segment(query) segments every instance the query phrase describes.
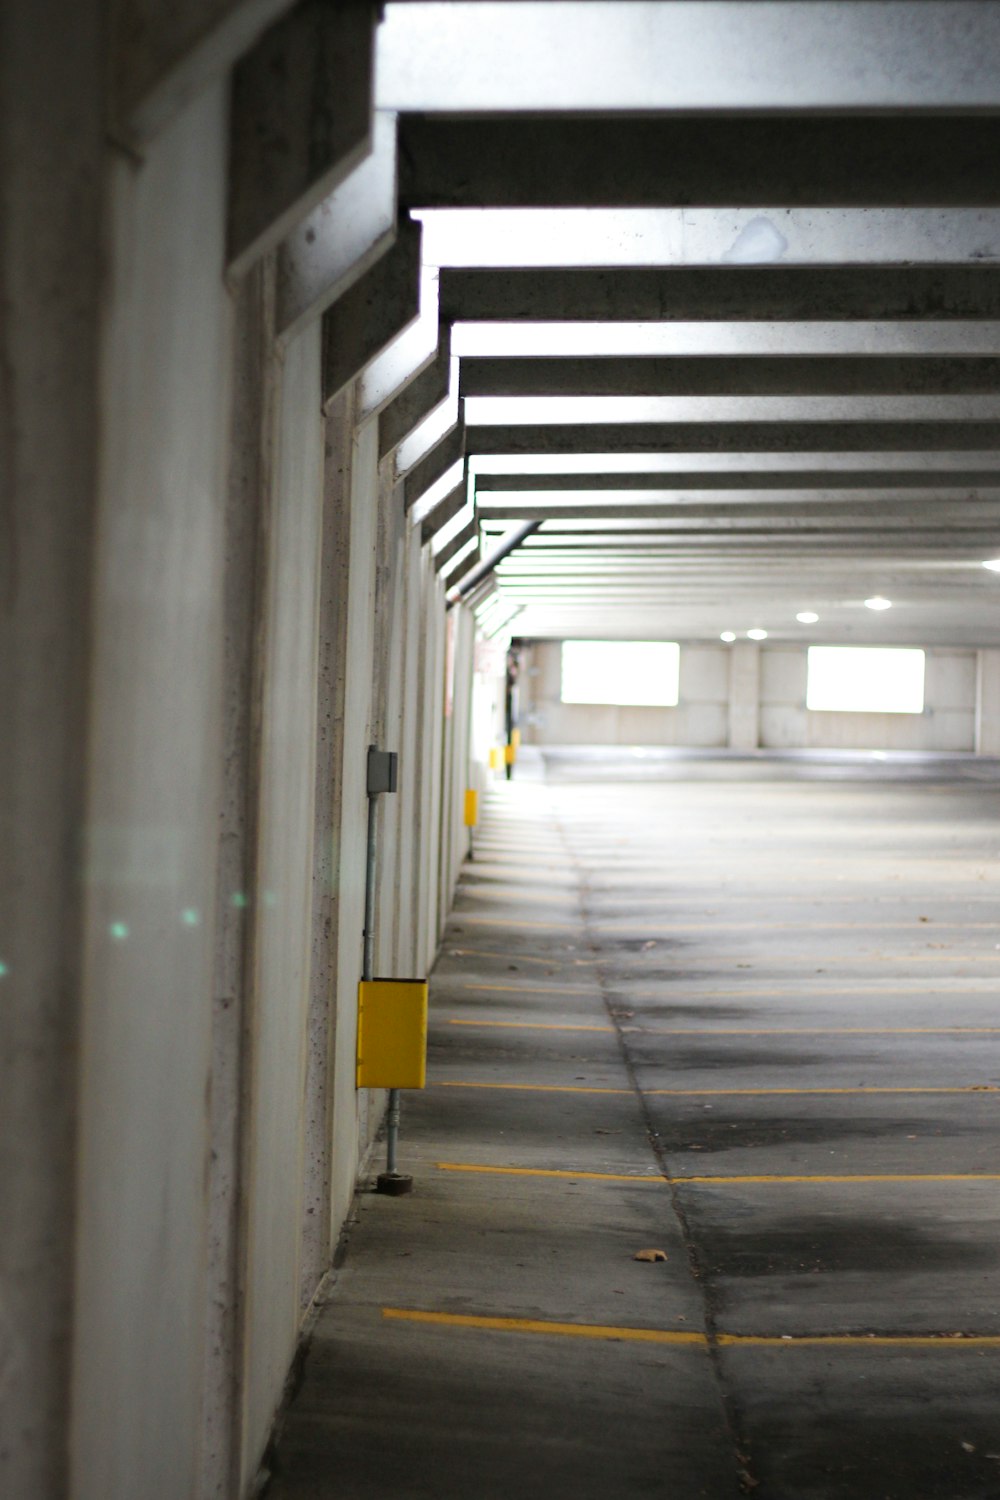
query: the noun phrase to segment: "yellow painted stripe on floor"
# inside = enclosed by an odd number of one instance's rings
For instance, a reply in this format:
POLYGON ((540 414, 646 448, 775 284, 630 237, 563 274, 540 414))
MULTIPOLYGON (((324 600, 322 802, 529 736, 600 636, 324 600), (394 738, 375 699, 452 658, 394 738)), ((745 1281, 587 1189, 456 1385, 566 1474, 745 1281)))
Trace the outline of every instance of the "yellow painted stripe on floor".
POLYGON ((639 1031, 658 1036, 746 1036, 791 1035, 799 1036, 852 1035, 892 1036, 903 1035, 1000 1034, 1000 1027, 949 1026, 945 1027, 894 1027, 766 1028, 706 1028, 696 1029, 636 1027, 625 1025, 622 1029, 627 1032, 639 1031))
POLYGON ((443 1171, 477 1174, 493 1174, 575 1180, 580 1179, 599 1181, 666 1185, 667 1179, 661 1174, 653 1175, 620 1174, 585 1171, 576 1172, 563 1169, 546 1169, 496 1165, 436 1162, 436 1168, 443 1171))
POLYGON ((748 1095, 752 1096, 791 1095, 799 1096, 818 1095, 902 1095, 994 1093, 1000 1092, 1000 1085, 968 1085, 964 1086, 902 1086, 896 1087, 872 1086, 789 1088, 791 1087, 765 1088, 692 1089, 646 1089, 641 1092, 648 1096, 669 1096, 688 1097, 748 1095))
MULTIPOLYGON (((782 1088, 674 1089, 645 1089, 640 1092, 647 1097, 694 1097, 852 1095, 926 1095, 930 1094, 961 1095, 978 1093, 993 1094, 1000 1092, 1000 1085, 968 1085, 964 1086, 842 1087, 782 1088)), ((437 1081, 432 1087, 565 1093, 624 1095, 633 1093, 630 1089, 589 1086, 465 1081, 437 1081)))
MULTIPOLYGON (((921 922, 910 916, 903 916, 898 921, 788 922, 770 922, 756 921, 734 922, 721 920, 710 922, 638 923, 631 914, 628 920, 634 926, 636 938, 642 937, 649 933, 679 933, 709 931, 719 933, 746 931, 779 931, 809 933, 839 930, 864 931, 896 931, 905 930, 924 938, 936 932, 987 930, 996 931, 996 922, 952 922, 941 920, 921 922)), ((600 927, 610 926, 615 919, 611 917, 603 918, 599 914, 596 920, 600 927)), ((614 928, 615 935, 621 937, 621 929, 614 928)))
POLYGON ((498 1029, 506 1029, 581 1032, 600 1032, 605 1033, 614 1032, 615 1028, 610 1025, 595 1025, 493 1021, 489 1020, 449 1018, 447 1024, 456 1026, 479 1027, 498 1029))
MULTIPOLYGON (((752 953, 747 958, 738 958, 734 955, 700 956, 679 956, 671 950, 661 956, 651 952, 646 956, 675 958, 679 970, 687 971, 696 967, 708 967, 717 969, 744 964, 751 969, 773 964, 826 965, 836 968, 848 965, 863 966, 874 963, 897 963, 902 964, 931 962, 965 963, 983 962, 1000 963, 1000 952, 994 951, 986 953, 921 952, 891 953, 859 949, 846 961, 843 955, 803 953, 771 953, 765 950, 752 953)), ((642 979, 641 968, 636 967, 637 978, 642 979)))
MULTIPOLYGON (((939 1027, 855 1027, 683 1028, 626 1024, 621 1028, 625 1033, 667 1037, 757 1036, 783 1035, 796 1036, 857 1035, 888 1036, 905 1035, 1000 1034, 1000 1027, 951 1026, 939 1027)), ((565 1023, 545 1023, 456 1018, 446 1018, 447 1025, 477 1028, 582 1032, 613 1032, 616 1028, 609 1025, 588 1025, 565 1023)))
POLYGON ((532 1334, 613 1341, 627 1341, 684 1346, 707 1347, 707 1341, 704 1333, 646 1328, 619 1327, 611 1325, 583 1324, 527 1319, 427 1312, 419 1310, 384 1307, 381 1315, 386 1319, 477 1330, 532 1334))
POLYGON ((580 924, 558 922, 525 920, 502 916, 494 918, 469 915, 463 912, 453 914, 464 925, 476 925, 514 929, 536 929, 580 932, 580 924))
POLYGON ((616 1088, 570 1085, 520 1084, 490 1082, 452 1081, 441 1081, 431 1087, 467 1088, 512 1091, 538 1091, 542 1092, 623 1095, 632 1094, 632 1090, 624 1088, 616 1088))
POLYGON ((470 1163, 436 1162, 435 1167, 441 1171, 488 1175, 492 1174, 576 1180, 581 1179, 601 1181, 702 1187, 772 1185, 812 1185, 910 1183, 1000 1182, 1000 1174, 986 1173, 805 1174, 705 1175, 680 1176, 621 1174, 470 1163))
POLYGON ((775 1348, 810 1347, 876 1348, 969 1349, 1000 1348, 1000 1335, 959 1335, 953 1334, 931 1335, 816 1335, 770 1336, 742 1335, 719 1333, 714 1341, 721 1347, 752 1347, 775 1348))
MULTIPOLYGON (((685 983, 682 991, 687 1001, 715 1000, 736 1001, 751 998, 779 999, 796 998, 805 1002, 826 1000, 849 996, 913 999, 923 996, 937 1000, 996 998, 995 982, 978 981, 975 986, 964 987, 959 983, 949 981, 947 989, 927 988, 924 982, 914 980, 909 988, 906 980, 891 984, 872 986, 840 985, 831 979, 825 988, 810 975, 808 983, 785 984, 783 989, 778 983, 767 988, 747 989, 702 990, 685 983)), ((662 991, 638 990, 633 992, 629 999, 661 1001, 674 998, 677 981, 666 981, 662 991)), ((627 980, 616 980, 616 987, 632 982, 627 980)))
POLYGON ((582 966, 590 966, 599 961, 594 958, 579 958, 569 959, 562 956, 543 957, 523 954, 519 952, 499 952, 456 947, 452 949, 446 949, 444 956, 451 957, 492 958, 510 962, 513 957, 520 963, 535 964, 550 968, 582 966))
MULTIPOLYGON (((395 1307, 382 1307, 382 1319, 459 1329, 587 1339, 614 1342, 636 1342, 704 1349, 710 1344, 705 1332, 566 1322, 510 1317, 446 1313, 395 1307)), ((719 1333, 713 1340, 718 1346, 777 1348, 806 1347, 881 1348, 1000 1348, 1000 1335, 804 1335, 786 1336, 746 1335, 719 1333)))
POLYGON ((807 1185, 911 1183, 946 1183, 979 1181, 990 1182, 1000 1181, 1000 1174, 983 1173, 951 1174, 871 1174, 785 1175, 685 1176, 670 1178, 673 1184, 679 1186, 732 1186, 755 1185, 807 1185))
MULTIPOLYGON (((568 986, 524 984, 516 983, 512 984, 462 984, 462 990, 472 993, 492 992, 576 995, 585 990, 584 984, 568 986)), ((595 992, 591 992, 591 998, 598 998, 595 992)))

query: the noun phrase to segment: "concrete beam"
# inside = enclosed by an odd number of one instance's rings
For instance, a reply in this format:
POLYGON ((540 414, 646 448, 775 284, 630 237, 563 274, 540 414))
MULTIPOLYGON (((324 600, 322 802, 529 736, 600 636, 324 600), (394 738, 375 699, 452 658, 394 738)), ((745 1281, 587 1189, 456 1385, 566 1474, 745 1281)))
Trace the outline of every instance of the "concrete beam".
POLYGON ((845 491, 799 491, 777 496, 766 491, 736 492, 738 498, 692 500, 677 496, 636 504, 629 496, 613 495, 585 502, 547 504, 542 497, 530 503, 508 504, 500 496, 491 502, 477 496, 477 511, 482 521, 546 519, 546 535, 563 534, 581 538, 591 535, 577 526, 565 530, 564 522, 593 521, 593 531, 599 531, 601 521, 629 522, 627 533, 631 537, 647 525, 656 530, 659 524, 693 518, 769 521, 775 524, 809 525, 817 518, 893 519, 899 517, 909 521, 930 516, 946 516, 952 525, 974 520, 982 525, 1000 523, 1000 489, 994 489, 988 498, 975 498, 963 491, 904 491, 894 496, 884 490, 845 491))
POLYGON ((162 129, 179 109, 213 79, 224 75, 270 24, 288 8, 289 0, 173 0, 167 7, 156 0, 111 0, 108 10, 112 131, 140 145, 162 129))
POLYGON ((1000 390, 1000 360, 992 358, 949 358, 856 356, 720 358, 703 356, 692 358, 464 358, 461 362, 460 394, 464 397, 546 396, 887 395, 997 394, 1000 390))
POLYGON ((994 7, 973 3, 886 4, 883 0, 785 0, 779 5, 724 0, 694 6, 681 0, 651 0, 623 5, 617 0, 533 4, 417 3, 388 4, 379 43, 379 89, 389 107, 420 112, 589 111, 851 111, 981 109, 1000 103, 1000 17, 994 7))
POLYGON ((298 222, 334 190, 371 150, 373 125, 373 37, 377 9, 366 0, 331 5, 322 0, 304 0, 270 28, 234 70, 231 93, 228 242, 229 269, 238 273, 265 251, 276 247, 298 222))
POLYGON ((448 566, 452 561, 478 533, 478 520, 473 516, 440 550, 434 557, 435 570, 439 573, 450 571, 448 566))
POLYGON ((400 196, 406 208, 541 208, 836 207, 994 207, 1000 204, 1000 176, 994 168, 1000 152, 1000 120, 988 116, 827 118, 747 117, 573 118, 523 115, 512 117, 463 118, 403 116, 400 122, 400 196))
POLYGON ((447 396, 399 446, 395 451, 395 473, 397 478, 402 478, 418 464, 423 458, 462 421, 462 406, 456 390, 447 396))
POLYGON ((356 405, 359 420, 365 420, 380 413, 436 356, 439 336, 438 297, 438 268, 424 263, 419 271, 419 310, 417 318, 391 341, 389 345, 364 368, 358 382, 356 405))
POLYGON ((926 450, 1000 450, 1000 422, 980 421, 929 422, 913 420, 904 422, 786 422, 758 421, 750 422, 579 424, 469 426, 465 430, 466 452, 470 455, 515 455, 660 452, 667 453, 807 453, 811 451, 836 452, 920 452, 926 450))
POLYGON ((448 396, 451 374, 450 327, 442 324, 435 358, 382 412, 379 419, 379 446, 380 458, 387 456, 448 396))
POLYGON ((405 329, 416 320, 420 312, 420 227, 415 222, 400 224, 397 242, 323 316, 323 400, 330 401, 405 329))
POLYGON ((407 475, 404 482, 404 507, 409 511, 440 478, 465 456, 466 430, 462 423, 448 433, 435 446, 407 475))
POLYGON ((421 543, 427 543, 468 504, 467 485, 464 479, 461 483, 455 486, 428 514, 421 524, 421 543))
POLYGON ((441 318, 450 321, 563 322, 754 322, 974 320, 1000 318, 1000 267, 794 267, 728 266, 715 268, 694 267, 595 269, 563 268, 445 269, 441 273, 441 318))
POLYGON ((396 132, 394 116, 377 113, 375 120, 372 151, 329 196, 288 235, 278 251, 276 279, 276 326, 279 337, 288 339, 345 293, 394 243, 396 232, 396 132))
POLYGON ((994 469, 973 468, 933 469, 933 474, 918 466, 911 468, 829 468, 769 470, 759 465, 738 469, 660 471, 645 473, 614 472, 598 473, 476 473, 476 495, 499 492, 670 491, 708 491, 749 489, 759 491, 789 490, 800 494, 811 490, 852 489, 879 487, 886 492, 909 488, 925 489, 930 482, 965 492, 1000 485, 1000 455, 994 469))

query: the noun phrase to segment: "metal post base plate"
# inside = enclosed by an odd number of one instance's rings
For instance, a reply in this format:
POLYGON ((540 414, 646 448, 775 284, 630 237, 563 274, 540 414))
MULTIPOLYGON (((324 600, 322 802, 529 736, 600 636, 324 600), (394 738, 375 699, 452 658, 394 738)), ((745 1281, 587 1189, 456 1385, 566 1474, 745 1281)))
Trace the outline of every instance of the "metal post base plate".
POLYGON ((392 1196, 400 1196, 410 1193, 413 1188, 413 1179, 411 1175, 394 1172, 384 1172, 379 1174, 376 1180, 376 1192, 392 1196))

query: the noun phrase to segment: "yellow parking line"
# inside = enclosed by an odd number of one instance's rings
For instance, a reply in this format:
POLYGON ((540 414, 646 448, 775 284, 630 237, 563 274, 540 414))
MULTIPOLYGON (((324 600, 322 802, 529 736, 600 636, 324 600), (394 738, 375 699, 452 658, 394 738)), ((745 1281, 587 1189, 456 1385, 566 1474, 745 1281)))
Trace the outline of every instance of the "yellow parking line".
POLYGON ((644 1328, 619 1327, 611 1325, 585 1324, 528 1319, 428 1312, 410 1309, 384 1307, 381 1314, 385 1319, 490 1331, 548 1335, 603 1340, 624 1341, 706 1347, 707 1341, 704 1333, 644 1328))
POLYGON ((465 913, 455 913, 463 926, 470 925, 497 927, 508 929, 535 929, 569 931, 578 932, 581 924, 572 923, 524 920, 516 919, 506 916, 490 917, 472 916, 465 913))
POLYGON ((514 993, 562 994, 568 995, 581 993, 585 988, 584 984, 569 986, 543 985, 515 983, 513 984, 463 984, 462 989, 471 993, 495 992, 514 993))
MULTIPOLYGON (((695 1037, 792 1035, 796 1036, 855 1035, 889 1036, 902 1035, 1000 1034, 1000 1027, 951 1026, 937 1027, 850 1027, 686 1028, 649 1026, 644 1024, 625 1024, 622 1029, 629 1033, 641 1033, 652 1036, 691 1036, 695 1037)), ((615 1028, 609 1025, 588 1025, 564 1023, 545 1023, 456 1018, 446 1018, 447 1025, 478 1028, 580 1032, 613 1032, 615 1028)))
POLYGON ((555 1031, 613 1033, 615 1029, 612 1025, 592 1025, 549 1023, 513 1022, 449 1018, 447 1024, 457 1026, 555 1031))
MULTIPOLYGON (((674 1097, 857 1095, 926 1095, 930 1094, 961 1095, 978 1093, 993 1094, 1000 1092, 1000 1085, 969 1085, 961 1086, 848 1087, 689 1089, 642 1089, 644 1096, 674 1097)), ((438 1081, 433 1087, 592 1094, 624 1095, 632 1093, 630 1089, 589 1086, 465 1081, 438 1081)))
MULTIPOLYGON (((576 1338, 616 1342, 636 1342, 706 1349, 710 1341, 704 1332, 565 1322, 521 1318, 447 1313, 395 1307, 382 1307, 382 1319, 459 1329, 576 1338)), ((720 1333, 713 1339, 718 1346, 778 1348, 802 1347, 979 1349, 1000 1347, 1000 1335, 803 1335, 787 1336, 745 1335, 720 1333)))
POLYGON ((1000 1335, 976 1335, 954 1334, 930 1335, 822 1335, 768 1336, 740 1335, 719 1333, 715 1341, 719 1346, 780 1348, 795 1347, 896 1348, 950 1349, 963 1348, 1000 1348, 1000 1335))
POLYGON ((633 1093, 631 1089, 568 1085, 516 1084, 489 1082, 444 1081, 431 1085, 435 1087, 485 1089, 511 1091, 534 1091, 564 1093, 627 1095, 633 1093))
POLYGON ((920 1182, 939 1183, 982 1181, 991 1182, 1000 1181, 1000 1174, 982 1173, 962 1174, 870 1174, 706 1176, 676 1177, 669 1180, 676 1186, 737 1186, 750 1185, 819 1184, 823 1185, 852 1184, 916 1183, 920 1182))
POLYGON ((662 1174, 654 1175, 619 1174, 585 1171, 577 1172, 561 1169, 549 1169, 443 1162, 436 1162, 436 1168, 445 1171, 478 1174, 492 1174, 576 1180, 580 1179, 600 1181, 666 1185, 667 1180, 662 1174))
POLYGON ((544 957, 515 953, 463 948, 445 949, 445 956, 452 957, 491 958, 509 961, 515 957, 518 963, 535 964, 551 968, 556 967, 590 966, 599 961, 593 957, 569 959, 561 956, 544 957))
POLYGON ((837 1087, 726 1089, 648 1089, 641 1091, 648 1096, 672 1096, 687 1097, 748 1095, 752 1096, 791 1095, 801 1096, 816 1095, 904 1095, 994 1093, 1000 1092, 1000 1086, 990 1085, 968 1085, 964 1086, 909 1086, 895 1087, 873 1086, 837 1087))

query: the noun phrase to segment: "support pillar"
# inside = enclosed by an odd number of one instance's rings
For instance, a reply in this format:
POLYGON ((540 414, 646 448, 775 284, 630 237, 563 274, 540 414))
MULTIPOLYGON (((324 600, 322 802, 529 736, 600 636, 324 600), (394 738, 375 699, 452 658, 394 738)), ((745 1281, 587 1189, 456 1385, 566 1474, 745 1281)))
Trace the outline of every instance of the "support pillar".
POLYGON ((977 661, 975 731, 975 752, 982 756, 1000 756, 1000 649, 983 649, 978 652, 977 661))
POLYGON ((728 745, 733 750, 755 750, 759 747, 760 717, 760 650, 756 642, 737 642, 731 647, 729 685, 729 722, 728 745))

